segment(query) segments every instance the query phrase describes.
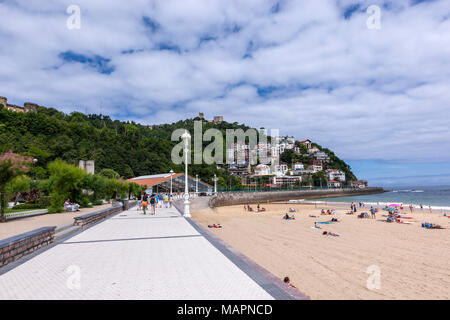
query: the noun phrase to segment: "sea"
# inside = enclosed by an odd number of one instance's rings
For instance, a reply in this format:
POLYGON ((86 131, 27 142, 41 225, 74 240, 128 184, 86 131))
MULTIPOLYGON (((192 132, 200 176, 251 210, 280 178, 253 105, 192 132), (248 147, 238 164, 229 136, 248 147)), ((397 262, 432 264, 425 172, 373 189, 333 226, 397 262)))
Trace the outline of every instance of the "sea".
POLYGON ((384 188, 387 192, 379 194, 375 194, 354 196, 327 198, 323 198, 315 200, 318 203, 322 201, 333 202, 343 202, 348 203, 353 202, 357 204, 363 202, 368 205, 375 204, 385 205, 394 203, 407 205, 412 204, 414 207, 419 208, 421 203, 426 210, 430 205, 432 209, 450 210, 450 186, 415 186, 411 187, 386 187, 384 188))

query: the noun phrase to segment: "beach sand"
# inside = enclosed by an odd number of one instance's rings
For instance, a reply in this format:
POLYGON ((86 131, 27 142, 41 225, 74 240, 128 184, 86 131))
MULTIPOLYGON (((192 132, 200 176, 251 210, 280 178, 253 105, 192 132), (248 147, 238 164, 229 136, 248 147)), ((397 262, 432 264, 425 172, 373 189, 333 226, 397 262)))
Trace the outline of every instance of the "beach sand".
MULTIPOLYGON (((331 206, 308 204, 291 204, 262 204, 268 211, 259 213, 245 211, 243 205, 222 207, 200 211, 193 214, 194 219, 207 228, 207 224, 219 223, 224 227, 220 229, 208 228, 213 233, 269 271, 281 279, 288 276, 301 292, 312 299, 450 299, 450 223, 450 219, 441 213, 416 210, 412 215, 407 209, 405 215, 414 217, 412 224, 387 223, 380 220, 386 220, 386 211, 378 211, 376 219, 358 219, 356 215, 345 215, 350 205, 344 204, 331 206), (367 283, 377 286, 373 272, 367 273, 367 268, 380 268, 380 288, 368 289, 367 283), (320 209, 334 207, 345 214, 331 216, 320 215, 320 209), (321 226, 321 230, 311 229, 315 221, 329 221, 333 217, 339 218, 339 222, 321 226), (281 219, 291 206, 300 210, 295 214, 295 220, 288 221, 281 219), (423 221, 440 224, 445 230, 425 229, 420 226, 423 221), (324 229, 341 235, 336 237, 322 235, 324 229), (317 215, 316 219, 308 215, 317 215)), ((358 213, 364 211, 370 213, 370 207, 362 210, 358 207, 358 213)))

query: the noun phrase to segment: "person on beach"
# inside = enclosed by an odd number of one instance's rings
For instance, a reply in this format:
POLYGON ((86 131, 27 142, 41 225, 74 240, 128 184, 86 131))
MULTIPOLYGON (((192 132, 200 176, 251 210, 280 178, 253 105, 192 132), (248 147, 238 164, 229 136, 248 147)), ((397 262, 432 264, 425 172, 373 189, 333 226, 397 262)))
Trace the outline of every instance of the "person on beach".
POLYGON ((372 206, 370 210, 372 218, 375 219, 376 217, 375 210, 372 206))
POLYGON ((323 231, 323 233, 321 234, 326 235, 335 236, 336 237, 340 235, 332 232, 327 231, 323 231))
POLYGON ((424 205, 420 204, 420 209, 423 210, 423 206, 424 205))
POLYGON ((409 208, 412 215, 413 211, 414 208, 412 204, 411 205, 410 203, 409 208))
POLYGON ((432 208, 433 207, 429 206, 429 212, 432 213, 432 208))
POLYGON ((291 284, 290 281, 289 277, 286 276, 283 281, 288 285, 293 288, 298 289, 295 285, 291 284))
POLYGON ((171 193, 169 196, 169 207, 172 208, 173 202, 173 196, 171 193))

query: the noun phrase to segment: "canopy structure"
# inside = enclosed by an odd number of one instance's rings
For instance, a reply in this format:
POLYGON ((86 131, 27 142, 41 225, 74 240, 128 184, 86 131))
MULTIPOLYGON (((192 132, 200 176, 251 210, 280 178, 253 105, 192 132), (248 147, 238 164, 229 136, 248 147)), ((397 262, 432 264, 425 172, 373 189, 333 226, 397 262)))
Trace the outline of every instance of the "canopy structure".
MULTIPOLYGON (((147 187, 147 193, 170 192, 171 178, 171 173, 165 173, 164 174, 160 174, 141 176, 133 178, 126 180, 129 182, 133 182, 147 187)), ((185 177, 184 173, 174 173, 172 176, 172 192, 185 192, 185 177)), ((213 189, 212 186, 198 179, 198 192, 212 192, 213 189)), ((194 177, 188 176, 188 188, 189 192, 196 192, 196 181, 194 177)))

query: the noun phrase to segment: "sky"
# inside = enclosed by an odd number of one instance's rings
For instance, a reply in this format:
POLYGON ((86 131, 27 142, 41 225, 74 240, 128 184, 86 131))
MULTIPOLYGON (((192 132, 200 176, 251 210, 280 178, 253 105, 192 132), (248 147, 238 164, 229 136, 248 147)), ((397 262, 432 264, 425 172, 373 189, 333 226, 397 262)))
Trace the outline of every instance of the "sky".
POLYGON ((227 122, 244 123, 256 128, 279 129, 281 135, 292 135, 299 139, 308 138, 330 149, 349 163, 359 178, 368 180, 371 185, 409 185, 449 184, 450 170, 450 0, 359 0, 167 0, 161 1, 51 0, 32 1, 0 0, 0 96, 8 97, 8 102, 19 105, 29 101, 69 113, 73 111, 109 114, 113 119, 130 120, 145 124, 169 123, 196 116, 202 111, 208 119, 221 114, 227 122), (373 13, 366 10, 374 5, 380 9, 379 29, 369 28, 368 21, 373 21, 373 13), (80 8, 80 28, 69 28, 74 12, 67 7, 74 4, 80 8))

